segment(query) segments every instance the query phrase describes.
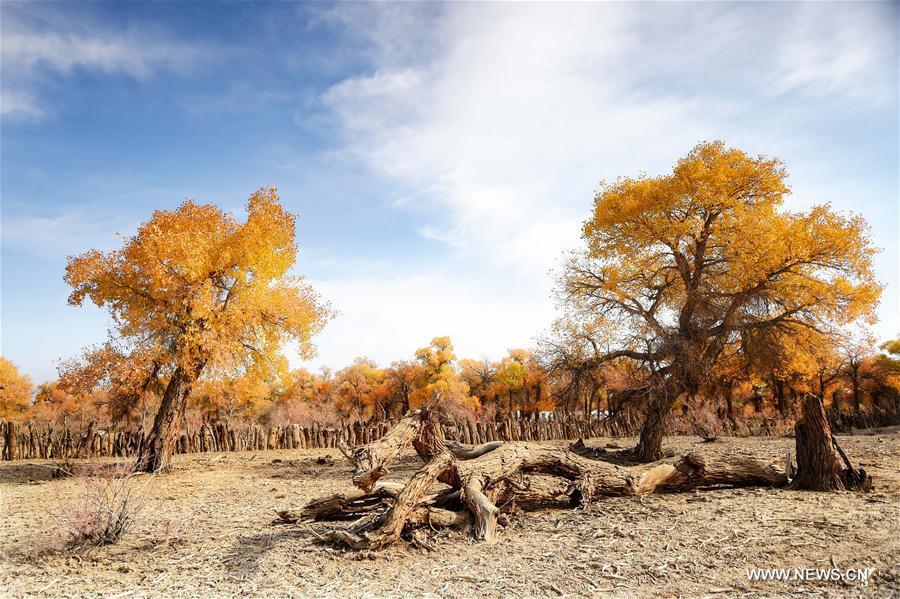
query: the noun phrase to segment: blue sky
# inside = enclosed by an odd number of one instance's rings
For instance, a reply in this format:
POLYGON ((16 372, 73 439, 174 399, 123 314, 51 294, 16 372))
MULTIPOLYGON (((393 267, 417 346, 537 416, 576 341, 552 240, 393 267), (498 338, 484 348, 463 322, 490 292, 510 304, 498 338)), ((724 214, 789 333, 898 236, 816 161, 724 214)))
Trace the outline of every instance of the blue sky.
POLYGON ((259 186, 277 185, 286 205, 301 216, 298 267, 341 314, 318 339, 319 357, 309 365, 340 366, 363 354, 383 363, 406 357, 437 335, 451 335, 460 355, 497 357, 510 347, 526 347, 553 319, 550 270, 577 239, 600 179, 666 171, 699 140, 722 139, 751 153, 775 154, 785 159, 794 193, 786 208, 798 210, 823 201, 866 216, 879 247, 878 276, 887 285, 875 334, 883 339, 900 334, 898 144, 898 3, 327 4, 255 3, 3 3, 0 189, 2 193, 2 353, 39 381, 54 378, 56 361, 106 337, 107 318, 93 307, 70 308, 62 278, 66 257, 94 247, 111 249, 157 208, 174 208, 187 196, 240 212, 248 195, 259 186))

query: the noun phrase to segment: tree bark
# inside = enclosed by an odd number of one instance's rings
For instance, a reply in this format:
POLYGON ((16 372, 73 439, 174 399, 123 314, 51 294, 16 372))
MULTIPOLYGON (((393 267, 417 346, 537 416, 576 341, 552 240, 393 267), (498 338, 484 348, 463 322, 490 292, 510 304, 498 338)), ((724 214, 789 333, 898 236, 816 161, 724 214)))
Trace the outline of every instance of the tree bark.
POLYGON ((674 387, 670 389, 662 389, 659 393, 650 403, 641 430, 638 444, 634 450, 634 456, 636 461, 644 463, 652 462, 663 459, 662 442, 664 436, 666 423, 678 393, 674 387))
POLYGON ((17 440, 16 423, 12 421, 7 421, 5 435, 6 435, 5 460, 17 460, 17 440))
POLYGON ((186 401, 197 375, 188 374, 180 367, 174 371, 167 385, 161 402, 155 417, 152 429, 143 446, 136 465, 138 471, 153 473, 158 472, 165 472, 171 469, 171 458, 180 427, 180 418, 184 412, 186 401))
POLYGON ((809 393, 803 403, 801 419, 795 425, 797 464, 797 473, 792 482, 792 487, 796 489, 822 491, 845 490, 868 490, 872 488, 872 480, 863 469, 854 469, 833 436, 827 415, 821 399, 809 393), (835 453, 836 449, 840 453, 846 467, 843 466, 835 453))
POLYGON ((787 412, 787 405, 785 388, 785 384, 782 380, 775 378, 772 382, 774 395, 776 400, 776 409, 783 417, 787 412))
POLYGON ((380 439, 370 444, 350 449, 343 439, 339 439, 337 446, 345 456, 355 467, 353 479, 354 485, 368 493, 377 481, 388 473, 388 465, 399 455, 403 448, 412 443, 420 433, 423 421, 427 419, 429 411, 437 404, 440 398, 440 393, 435 393, 430 400, 418 410, 409 414, 403 418, 385 435, 380 439))
POLYGON ((350 515, 363 517, 348 529, 331 531, 324 536, 327 540, 341 543, 353 549, 376 549, 398 540, 405 527, 420 524, 423 518, 412 518, 418 510, 430 510, 437 506, 427 504, 437 496, 428 492, 436 480, 446 481, 457 492, 469 515, 440 519, 452 526, 472 519, 474 538, 491 543, 496 540, 500 506, 531 505, 561 503, 571 505, 577 496, 579 504, 596 497, 637 495, 683 491, 709 487, 780 486, 788 482, 784 472, 771 463, 741 456, 722 461, 710 461, 698 454, 627 468, 602 461, 586 458, 562 448, 522 443, 507 443, 473 460, 459 461, 446 451, 433 457, 413 477, 395 499, 386 499, 390 494, 368 494, 351 500, 328 498, 306 508, 303 513, 345 520, 350 515), (391 504, 389 511, 379 513, 373 506, 391 504))
POLYGON ((95 421, 91 421, 88 426, 80 451, 81 457, 88 458, 92 457, 96 425, 95 421))
POLYGON ((734 389, 733 391, 734 382, 729 380, 725 390, 726 412, 726 416, 730 424, 732 434, 737 430, 737 424, 735 416, 734 403, 734 389))

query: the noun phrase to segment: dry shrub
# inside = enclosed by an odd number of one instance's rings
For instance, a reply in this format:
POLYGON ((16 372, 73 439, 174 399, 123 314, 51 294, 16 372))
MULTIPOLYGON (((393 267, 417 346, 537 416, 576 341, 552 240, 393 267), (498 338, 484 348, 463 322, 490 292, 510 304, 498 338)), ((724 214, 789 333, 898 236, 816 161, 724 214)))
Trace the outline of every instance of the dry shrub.
POLYGON ((133 461, 102 464, 91 462, 68 470, 67 475, 74 477, 78 485, 78 496, 75 501, 69 502, 60 511, 61 526, 68 534, 67 547, 71 549, 89 546, 102 546, 116 543, 131 528, 146 502, 146 491, 154 476, 137 472, 133 461))
POLYGON ((736 433, 743 436, 793 436, 793 427, 797 417, 793 414, 783 415, 773 408, 768 406, 759 411, 748 409, 744 411, 744 416, 738 419, 736 433))
POLYGON ((174 549, 186 542, 185 534, 189 527, 189 522, 183 519, 167 518, 161 522, 155 534, 150 541, 150 545, 155 548, 169 548, 174 549))
POLYGON ((727 434, 726 423, 710 401, 697 401, 689 403, 686 412, 673 417, 670 429, 672 433, 680 435, 694 435, 702 437, 706 441, 713 441, 720 436, 727 434))
POLYGON ((494 403, 484 403, 478 411, 476 420, 477 422, 486 423, 495 421, 498 415, 498 406, 494 403))

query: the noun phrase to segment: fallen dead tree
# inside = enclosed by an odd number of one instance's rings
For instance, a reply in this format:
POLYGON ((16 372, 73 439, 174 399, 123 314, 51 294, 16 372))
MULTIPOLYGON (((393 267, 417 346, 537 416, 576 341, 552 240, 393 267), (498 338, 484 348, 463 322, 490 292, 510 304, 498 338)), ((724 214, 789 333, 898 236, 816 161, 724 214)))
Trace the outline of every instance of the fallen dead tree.
POLYGON ((320 538, 356 549, 376 549, 397 541, 405 531, 412 533, 419 527, 462 527, 470 529, 477 540, 495 542, 498 523, 506 512, 542 505, 582 505, 601 497, 677 492, 716 487, 783 486, 789 481, 782 469, 768 461, 739 456, 717 461, 694 454, 629 467, 586 456, 566 448, 526 443, 496 443, 471 447, 445 439, 436 408, 439 399, 437 395, 417 412, 410 413, 380 440, 352 449, 343 444, 338 445, 354 467, 353 482, 363 492, 355 495, 334 495, 307 505, 300 513, 280 512, 281 520, 351 520, 349 527, 328 531, 320 538), (411 444, 425 463, 403 487, 380 482, 403 449, 411 444), (440 491, 434 491, 437 482, 445 485, 440 491))

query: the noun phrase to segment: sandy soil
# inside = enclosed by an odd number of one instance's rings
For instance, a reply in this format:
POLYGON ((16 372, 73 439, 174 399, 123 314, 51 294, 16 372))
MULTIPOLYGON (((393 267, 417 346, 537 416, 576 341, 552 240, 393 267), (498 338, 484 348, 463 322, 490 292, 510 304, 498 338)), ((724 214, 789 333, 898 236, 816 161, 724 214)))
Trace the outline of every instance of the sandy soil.
MULTIPOLYGON (((0 524, 0 593, 4 596, 449 596, 453 597, 612 596, 642 597, 753 596, 900 596, 900 432, 885 431, 840 438, 847 453, 875 476, 876 491, 869 494, 796 492, 770 489, 720 490, 671 495, 601 500, 589 510, 543 510, 526 514, 501 530, 501 541, 493 546, 474 543, 460 533, 441 533, 436 550, 430 553, 404 545, 376 553, 354 553, 318 544, 310 526, 273 525, 274 509, 300 506, 310 499, 338 491, 350 492, 349 469, 335 449, 180 456, 173 474, 152 478, 143 493, 144 507, 134 527, 118 545, 77 551, 63 549, 67 534, 65 516, 83 497, 85 482, 74 479, 51 480, 47 461, 0 463, 0 491, 3 518, 0 524), (834 582, 747 582, 748 567, 833 568, 875 568, 869 584, 834 582)), ((695 449, 706 454, 737 452, 783 461, 794 440, 781 438, 725 439, 709 444, 685 437, 668 439, 677 452, 695 449)), ((415 456, 407 456, 389 478, 402 481, 419 466, 415 456)), ((596 439, 591 444, 613 442, 624 446, 632 440, 596 439)))

